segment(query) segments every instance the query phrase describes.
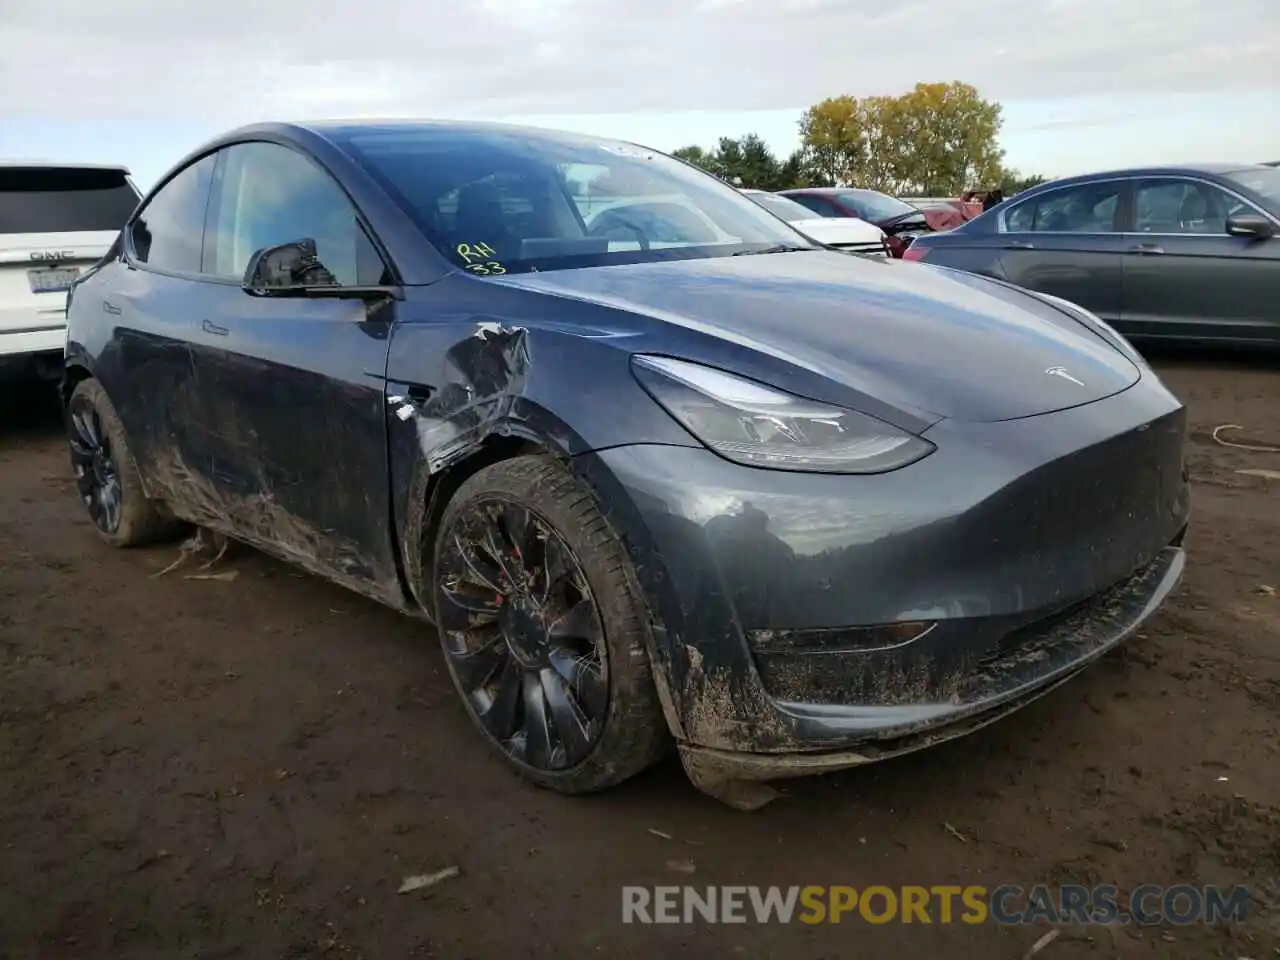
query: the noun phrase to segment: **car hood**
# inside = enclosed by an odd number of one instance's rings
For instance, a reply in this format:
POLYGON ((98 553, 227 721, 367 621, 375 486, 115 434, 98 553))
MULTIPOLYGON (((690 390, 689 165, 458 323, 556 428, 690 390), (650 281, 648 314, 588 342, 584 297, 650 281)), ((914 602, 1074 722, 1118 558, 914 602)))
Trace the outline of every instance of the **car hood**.
POLYGON ((885 235, 883 230, 877 226, 858 218, 818 218, 791 221, 791 226, 812 239, 830 245, 857 243, 873 244, 880 243, 885 235))
POLYGON ((1032 416, 1091 402, 1123 391, 1141 378, 1141 371, 1122 354, 1066 313, 1017 289, 958 272, 899 261, 863 259, 826 251, 806 251, 586 268, 505 276, 492 282, 590 302, 648 316, 769 355, 899 409, 961 420, 987 422, 1032 416))

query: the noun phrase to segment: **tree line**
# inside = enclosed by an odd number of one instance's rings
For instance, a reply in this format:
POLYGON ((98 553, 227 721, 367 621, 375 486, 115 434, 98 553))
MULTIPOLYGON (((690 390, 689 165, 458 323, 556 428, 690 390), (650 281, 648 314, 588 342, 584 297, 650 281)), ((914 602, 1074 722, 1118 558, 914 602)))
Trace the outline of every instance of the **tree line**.
POLYGON ((903 196, 956 196, 968 189, 986 190, 999 187, 1007 197, 1044 180, 1044 176, 1026 175, 1004 166, 1004 152, 997 142, 1002 123, 1001 104, 983 99, 975 87, 958 81, 950 83, 920 83, 902 96, 856 97, 845 95, 829 98, 808 108, 799 121, 801 147, 784 159, 777 157, 757 134, 722 138, 709 149, 694 144, 674 151, 675 155, 734 184, 771 191, 804 186, 858 186, 903 196))

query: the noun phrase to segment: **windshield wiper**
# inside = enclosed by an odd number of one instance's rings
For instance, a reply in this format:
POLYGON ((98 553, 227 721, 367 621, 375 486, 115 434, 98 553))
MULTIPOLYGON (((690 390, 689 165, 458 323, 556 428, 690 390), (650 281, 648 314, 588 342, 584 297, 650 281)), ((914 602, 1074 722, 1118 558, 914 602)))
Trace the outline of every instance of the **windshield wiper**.
POLYGON ((760 249, 740 250, 729 256, 737 256, 809 251, 821 249, 817 247, 803 246, 789 244, 778 244, 760 249))

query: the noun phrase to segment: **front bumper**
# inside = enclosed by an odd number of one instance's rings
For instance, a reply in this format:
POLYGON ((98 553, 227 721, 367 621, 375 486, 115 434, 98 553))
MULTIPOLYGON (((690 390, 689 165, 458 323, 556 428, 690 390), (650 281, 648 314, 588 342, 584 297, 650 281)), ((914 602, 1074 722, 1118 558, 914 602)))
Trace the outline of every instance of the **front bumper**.
POLYGON ((738 467, 699 447, 624 446, 579 457, 581 471, 598 489, 634 558, 655 621, 652 660, 668 721, 689 760, 735 767, 745 780, 848 766, 913 750, 988 723, 1058 684, 1123 640, 1157 607, 1177 582, 1184 562, 1180 546, 1189 511, 1182 455, 1186 411, 1152 376, 1116 397, 1054 414, 994 424, 938 423, 928 434, 939 448, 930 458, 889 474, 861 477, 794 474, 738 467), (916 639, 887 648, 865 649, 846 643, 849 628, 907 621, 936 624, 916 639))
MULTIPOLYGON (((697 779, 758 781, 829 772, 867 764, 914 752, 973 732, 1012 713, 1061 685, 1130 636, 1163 602, 1179 581, 1186 563, 1182 546, 1169 546, 1146 568, 1035 632, 1023 644, 1013 644, 982 663, 959 683, 953 701, 925 706, 890 706, 876 709, 876 735, 851 749, 769 755, 680 744, 683 763, 697 779)), ((834 738, 846 733, 855 738, 867 735, 865 718, 803 704, 779 702, 776 708, 824 725, 834 738)))

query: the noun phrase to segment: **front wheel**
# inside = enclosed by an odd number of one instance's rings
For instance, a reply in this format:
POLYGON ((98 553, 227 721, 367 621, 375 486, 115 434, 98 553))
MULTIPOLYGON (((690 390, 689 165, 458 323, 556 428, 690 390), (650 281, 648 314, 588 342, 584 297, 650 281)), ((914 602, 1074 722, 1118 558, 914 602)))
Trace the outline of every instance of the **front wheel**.
POLYGON ((665 751, 669 738, 652 679, 646 645, 648 621, 628 556, 591 496, 568 471, 547 456, 523 456, 485 467, 462 484, 443 512, 435 543, 434 602, 446 663, 467 710, 485 737, 527 779, 564 793, 587 793, 615 785, 651 766, 665 751))
POLYGON ((76 384, 66 405, 66 421, 71 460, 77 491, 99 536, 112 546, 123 547, 149 544, 173 538, 182 526, 167 516, 160 505, 146 498, 136 463, 127 443, 123 426, 109 398, 98 381, 91 378, 76 384))

